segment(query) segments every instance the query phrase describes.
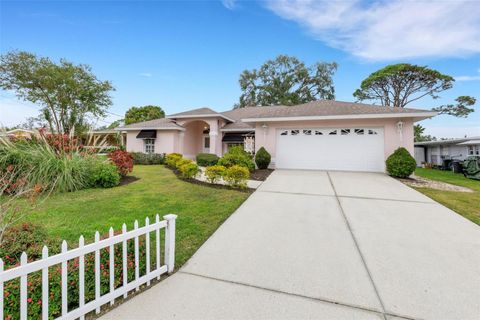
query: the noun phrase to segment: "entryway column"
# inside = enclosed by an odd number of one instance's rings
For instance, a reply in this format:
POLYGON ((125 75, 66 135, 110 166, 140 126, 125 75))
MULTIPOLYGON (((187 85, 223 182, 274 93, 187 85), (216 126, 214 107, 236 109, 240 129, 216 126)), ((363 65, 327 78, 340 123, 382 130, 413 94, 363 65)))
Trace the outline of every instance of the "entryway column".
POLYGON ((210 140, 210 144, 209 153, 213 154, 217 154, 218 155, 217 141, 218 133, 217 131, 213 131, 211 128, 209 134, 210 140))

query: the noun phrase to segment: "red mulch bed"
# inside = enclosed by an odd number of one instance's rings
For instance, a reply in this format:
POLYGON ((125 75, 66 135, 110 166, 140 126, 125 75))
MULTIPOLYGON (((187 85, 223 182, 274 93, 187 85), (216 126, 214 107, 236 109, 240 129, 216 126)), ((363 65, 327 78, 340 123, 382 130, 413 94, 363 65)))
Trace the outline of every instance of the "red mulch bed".
POLYGON ((251 174, 250 179, 252 180, 261 181, 265 181, 270 174, 275 170, 272 169, 255 169, 251 174))

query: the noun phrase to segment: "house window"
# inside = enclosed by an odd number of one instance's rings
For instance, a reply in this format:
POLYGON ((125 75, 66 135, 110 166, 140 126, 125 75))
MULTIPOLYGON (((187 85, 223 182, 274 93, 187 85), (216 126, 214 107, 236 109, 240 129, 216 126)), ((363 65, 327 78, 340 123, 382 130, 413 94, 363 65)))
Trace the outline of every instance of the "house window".
POLYGON ((354 132, 358 135, 364 135, 364 129, 355 129, 354 132))
POLYGON ((315 135, 323 135, 323 133, 321 131, 317 130, 315 130, 315 135))
POLYGON ((475 146, 472 145, 468 146, 468 155, 480 155, 480 146, 475 146))
POLYGON ((378 133, 374 130, 369 129, 368 132, 369 135, 377 135, 378 133))
POLYGON ((281 132, 280 135, 288 135, 288 130, 285 130, 281 132))
POLYGON ((346 135, 350 134, 350 131, 352 130, 348 129, 341 129, 341 135, 346 135))
POLYGON ((204 147, 205 149, 210 148, 210 138, 209 136, 205 136, 204 139, 204 147))
POLYGON ((337 130, 332 130, 334 131, 329 132, 329 135, 337 135, 337 130))
POLYGON ((144 147, 145 153, 154 153, 155 151, 155 139, 144 139, 144 147))
POLYGON ((311 135, 312 134, 312 130, 303 130, 303 134, 306 135, 311 135))
POLYGON ((291 135, 298 135, 299 134, 299 130, 291 130, 291 135))

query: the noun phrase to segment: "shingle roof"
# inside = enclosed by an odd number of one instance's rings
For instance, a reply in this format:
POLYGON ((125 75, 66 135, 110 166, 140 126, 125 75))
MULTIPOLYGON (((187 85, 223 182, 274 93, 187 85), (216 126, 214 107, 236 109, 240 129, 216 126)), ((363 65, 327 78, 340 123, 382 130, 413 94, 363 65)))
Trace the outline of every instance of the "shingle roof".
POLYGON ((161 119, 150 120, 148 121, 142 122, 126 125, 122 127, 115 128, 115 130, 132 130, 139 129, 137 130, 146 129, 166 129, 177 130, 181 130, 185 129, 181 126, 175 123, 173 120, 165 118, 161 118, 161 119))
POLYGON ((473 141, 480 140, 480 136, 476 136, 472 137, 462 138, 449 139, 441 140, 430 141, 418 142, 414 142, 415 146, 419 146, 438 145, 457 144, 473 141))
POLYGON ((189 116, 208 115, 220 115, 219 113, 209 108, 205 107, 204 108, 200 108, 187 111, 174 114, 167 116, 170 118, 180 117, 189 116))
POLYGON ((233 119, 264 118, 289 117, 320 116, 351 115, 387 114, 418 113, 430 112, 426 110, 406 108, 398 108, 388 107, 358 103, 335 101, 331 100, 320 100, 294 106, 277 106, 255 107, 249 107, 231 110, 223 113, 225 115, 233 119))

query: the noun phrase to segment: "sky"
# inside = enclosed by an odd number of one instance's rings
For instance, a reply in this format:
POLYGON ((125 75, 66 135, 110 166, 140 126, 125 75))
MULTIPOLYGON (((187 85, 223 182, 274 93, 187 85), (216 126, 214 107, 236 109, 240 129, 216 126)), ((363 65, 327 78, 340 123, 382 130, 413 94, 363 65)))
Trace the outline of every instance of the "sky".
MULTIPOLYGON (((480 1, 447 0, 435 1, 376 0, 312 1, 307 0, 217 1, 10 1, 0 0, 0 54, 15 50, 24 50, 58 61, 61 57, 76 63, 89 64, 99 79, 111 81, 116 89, 112 94, 113 104, 107 117, 97 122, 97 126, 106 125, 121 117, 129 107, 152 104, 160 106, 169 114, 200 107, 209 107, 218 111, 230 110, 240 95, 239 76, 243 70, 257 68, 264 62, 281 54, 295 56, 309 65, 319 62, 337 62, 339 66, 334 76, 336 99, 342 101, 355 101, 352 94, 369 74, 389 64, 403 62, 429 66, 456 78, 453 89, 441 93, 439 99, 424 98, 408 106, 424 109, 451 103, 460 95, 471 95, 478 99, 475 112, 465 119, 443 115, 421 122, 427 133, 439 137, 480 136, 480 1)), ((38 107, 24 101, 19 101, 12 92, 0 91, 0 124, 11 126, 24 122, 27 117, 38 115, 38 107)))

